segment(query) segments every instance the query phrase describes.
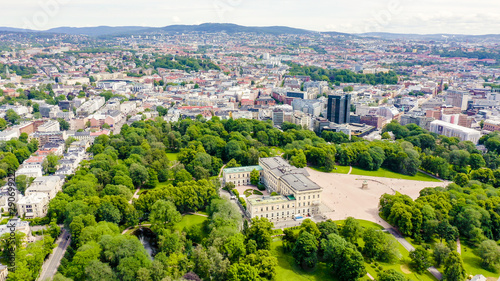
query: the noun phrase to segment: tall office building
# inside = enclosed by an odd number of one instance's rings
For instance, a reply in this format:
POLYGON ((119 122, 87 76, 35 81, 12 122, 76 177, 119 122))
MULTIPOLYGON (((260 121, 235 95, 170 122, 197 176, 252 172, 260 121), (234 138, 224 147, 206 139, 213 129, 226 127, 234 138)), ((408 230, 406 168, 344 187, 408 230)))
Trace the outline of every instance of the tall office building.
POLYGON ((339 124, 350 123, 350 106, 351 96, 349 93, 344 95, 329 95, 328 98, 327 115, 327 119, 332 122, 339 124))

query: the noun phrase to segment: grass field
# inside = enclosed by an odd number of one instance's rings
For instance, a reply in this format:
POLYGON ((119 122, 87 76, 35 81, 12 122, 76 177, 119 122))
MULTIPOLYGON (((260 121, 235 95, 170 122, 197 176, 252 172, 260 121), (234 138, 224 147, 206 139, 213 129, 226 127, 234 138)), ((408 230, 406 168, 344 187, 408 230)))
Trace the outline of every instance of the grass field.
MULTIPOLYGON (((331 173, 347 174, 349 171, 350 167, 348 166, 335 166, 336 170, 335 169, 330 172, 331 173)), ((324 169, 320 168, 312 167, 308 167, 310 168, 317 171, 322 172, 327 172, 324 169)))
POLYGON ((186 227, 190 227, 190 226, 204 223, 208 218, 203 216, 195 215, 183 215, 182 219, 179 223, 175 224, 174 229, 181 231, 186 227))
MULTIPOLYGON (((414 176, 405 175, 393 172, 385 168, 381 168, 376 171, 370 171, 359 168, 353 166, 351 173, 353 175, 358 175, 378 177, 393 178, 398 179, 413 180, 422 181, 437 182, 441 182, 441 181, 421 172, 419 172, 414 176)), ((335 166, 336 170, 333 170, 329 173, 348 174, 350 167, 348 166, 335 166)), ((312 169, 321 172, 326 172, 322 168, 310 167, 312 169)))
POLYGON ((497 273, 489 271, 481 267, 481 258, 476 255, 475 254, 473 249, 463 243, 461 243, 461 254, 464 264, 464 266, 468 275, 476 275, 481 274, 486 277, 494 277, 499 278, 497 277, 500 275, 497 271, 497 273))
POLYGON ((282 154, 283 153, 285 152, 280 148, 276 147, 272 147, 270 148, 271 150, 271 155, 268 155, 271 157, 278 156, 282 154))
POLYGON ((441 182, 441 181, 421 172, 419 172, 414 176, 405 175, 393 172, 385 168, 381 168, 377 171, 369 171, 358 168, 353 166, 351 174, 356 175, 360 175, 378 177, 393 178, 398 179, 413 180, 422 181, 437 182, 441 182))
POLYGON ((169 161, 176 161, 178 160, 177 157, 179 153, 175 153, 169 152, 170 153, 166 153, 167 155, 167 159, 168 157, 169 161))

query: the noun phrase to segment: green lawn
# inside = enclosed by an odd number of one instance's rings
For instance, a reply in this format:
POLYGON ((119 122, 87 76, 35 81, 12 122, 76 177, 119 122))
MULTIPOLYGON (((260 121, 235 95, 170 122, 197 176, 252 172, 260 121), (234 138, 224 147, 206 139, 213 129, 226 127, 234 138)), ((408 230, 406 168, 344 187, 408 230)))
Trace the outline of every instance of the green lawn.
POLYGON ((169 152, 171 153, 166 153, 167 155, 167 159, 168 157, 169 161, 177 161, 178 159, 177 157, 179 153, 175 153, 169 152))
MULTIPOLYGON (((347 174, 349 171, 350 167, 348 166, 335 166, 335 169, 330 172, 331 173, 347 174)), ((310 166, 309 168, 310 168, 317 171, 321 172, 325 172, 325 170, 321 168, 318 168, 310 166)))
POLYGON ((414 176, 405 175, 393 172, 385 168, 381 168, 377 171, 372 171, 364 170, 353 166, 351 174, 356 175, 360 175, 378 177, 392 178, 410 180, 424 181, 435 182, 441 182, 441 181, 421 172, 419 172, 414 176))
POLYGON ((462 241, 461 246, 461 255, 464 262, 464 265, 468 275, 476 275, 481 274, 486 277, 493 277, 498 278, 499 274, 499 273, 492 272, 485 269, 481 267, 481 258, 476 255, 475 254, 473 249, 466 245, 462 241))
POLYGON ((280 148, 276 147, 272 147, 270 148, 271 152, 271 155, 268 155, 271 157, 278 156, 282 154, 283 153, 285 152, 280 148))
POLYGON ((195 215, 183 215, 182 220, 174 226, 174 229, 181 231, 186 227, 190 227, 190 226, 204 223, 208 218, 203 216, 195 215))

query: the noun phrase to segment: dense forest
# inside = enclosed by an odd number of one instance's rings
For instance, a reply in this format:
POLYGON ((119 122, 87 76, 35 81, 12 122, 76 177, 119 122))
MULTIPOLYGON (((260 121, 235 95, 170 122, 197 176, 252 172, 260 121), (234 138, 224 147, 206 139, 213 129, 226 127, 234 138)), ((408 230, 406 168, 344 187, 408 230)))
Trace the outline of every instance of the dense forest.
POLYGON ((314 66, 302 66, 298 64, 289 62, 288 64, 291 68, 289 70, 289 75, 303 75, 310 76, 313 81, 325 81, 333 83, 356 83, 376 85, 379 84, 397 84, 398 80, 398 76, 395 72, 391 71, 387 73, 365 74, 357 73, 344 69, 326 69, 314 66))

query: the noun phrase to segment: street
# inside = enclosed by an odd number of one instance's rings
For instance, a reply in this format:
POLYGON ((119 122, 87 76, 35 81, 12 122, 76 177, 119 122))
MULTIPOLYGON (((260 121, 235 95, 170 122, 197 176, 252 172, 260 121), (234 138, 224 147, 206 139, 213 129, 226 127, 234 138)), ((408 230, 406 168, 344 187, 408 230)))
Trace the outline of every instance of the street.
POLYGON ((62 232, 59 238, 56 242, 57 246, 53 251, 53 252, 49 257, 44 263, 42 267, 42 272, 37 280, 43 281, 52 279, 56 272, 61 260, 65 253, 67 248, 71 241, 70 234, 64 229, 62 229, 62 232))

